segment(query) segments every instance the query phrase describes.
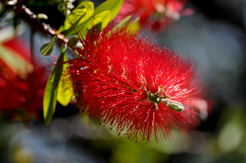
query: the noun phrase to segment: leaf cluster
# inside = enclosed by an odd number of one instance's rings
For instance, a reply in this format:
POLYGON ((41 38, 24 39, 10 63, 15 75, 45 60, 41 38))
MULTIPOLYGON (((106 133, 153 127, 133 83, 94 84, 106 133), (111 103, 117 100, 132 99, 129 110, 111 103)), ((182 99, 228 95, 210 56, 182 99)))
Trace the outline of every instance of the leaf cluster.
MULTIPOLYGON (((56 33, 63 34, 66 38, 70 36, 68 43, 63 43, 61 47, 61 51, 56 64, 53 69, 51 73, 47 82, 44 95, 43 106, 43 110, 45 122, 47 125, 50 121, 55 111, 56 106, 56 102, 59 101, 63 106, 67 106, 71 101, 73 94, 72 82, 70 79, 68 74, 69 70, 68 66, 66 53, 67 47, 74 48, 79 42, 79 38, 84 39, 88 32, 95 28, 99 32, 103 30, 109 23, 111 21, 115 18, 119 11, 123 3, 123 0, 107 0, 95 9, 94 7, 94 3, 87 1, 82 1, 66 18, 64 22, 60 27, 56 33), (78 34, 79 32, 79 36, 71 37, 78 34)), ((51 41, 43 45, 40 50, 43 55, 47 56, 51 54, 55 46, 56 36, 51 41)), ((113 32, 122 27, 130 20, 130 16, 114 27, 113 32)))

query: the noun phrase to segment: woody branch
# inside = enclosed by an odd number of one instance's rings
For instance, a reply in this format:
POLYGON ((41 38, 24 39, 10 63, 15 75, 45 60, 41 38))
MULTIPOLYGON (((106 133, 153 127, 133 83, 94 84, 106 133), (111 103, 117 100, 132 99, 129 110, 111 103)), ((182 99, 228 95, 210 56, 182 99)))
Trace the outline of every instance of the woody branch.
POLYGON ((53 36, 51 37, 57 36, 58 40, 62 43, 66 43, 68 42, 68 38, 67 38, 63 35, 57 32, 57 30, 50 26, 50 25, 43 22, 39 19, 37 15, 32 12, 29 8, 22 4, 23 0, 0 0, 0 2, 4 3, 8 9, 14 11, 17 17, 21 18, 22 19, 34 29, 38 29, 42 34, 53 36))

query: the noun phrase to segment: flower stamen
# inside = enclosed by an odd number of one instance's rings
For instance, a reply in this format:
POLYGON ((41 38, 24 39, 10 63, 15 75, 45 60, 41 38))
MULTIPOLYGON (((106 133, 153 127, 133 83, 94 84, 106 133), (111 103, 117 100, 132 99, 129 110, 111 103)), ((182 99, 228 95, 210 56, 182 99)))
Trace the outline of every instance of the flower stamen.
POLYGON ((147 95, 148 101, 153 102, 153 104, 155 105, 156 109, 157 112, 158 108, 158 104, 160 103, 161 99, 159 95, 159 91, 158 91, 155 93, 154 94, 149 91, 147 91, 147 95))
POLYGON ((156 109, 157 112, 158 108, 158 104, 161 102, 167 105, 167 107, 173 110, 178 112, 182 112, 184 109, 184 107, 182 103, 178 101, 171 100, 171 97, 167 95, 166 94, 163 90, 162 88, 164 87, 160 86, 159 85, 158 90, 156 93, 151 93, 151 92, 147 90, 147 97, 148 101, 153 103, 155 105, 156 109), (159 95, 160 92, 163 92, 163 94, 159 95))

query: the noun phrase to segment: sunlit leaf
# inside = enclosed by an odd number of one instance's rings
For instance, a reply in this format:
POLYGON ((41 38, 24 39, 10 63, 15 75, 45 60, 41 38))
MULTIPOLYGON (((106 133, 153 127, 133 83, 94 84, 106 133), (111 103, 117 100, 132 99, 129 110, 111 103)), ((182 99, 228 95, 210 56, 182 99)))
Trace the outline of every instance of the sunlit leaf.
POLYGON ((100 32, 101 31, 106 27, 111 20, 111 12, 109 11, 104 11, 94 16, 93 17, 92 19, 81 26, 82 27, 78 29, 79 33, 78 32, 80 39, 84 39, 87 34, 87 32, 92 30, 92 28, 100 32), (84 28, 85 27, 87 28, 84 28))
POLYGON ((54 37, 50 42, 46 43, 45 44, 41 46, 40 50, 41 54, 47 56, 51 54, 54 48, 54 45, 56 37, 54 37))
MULTIPOLYGON (((110 19, 111 12, 109 11, 104 11, 98 14, 93 17, 92 21, 87 22, 85 25, 87 28, 83 28, 83 26, 80 31, 82 31, 82 33, 85 33, 89 30, 93 28, 92 27, 98 30, 100 30, 104 29, 111 20, 111 17, 110 19)), ((87 34, 83 35, 85 36, 87 34)))
POLYGON ((83 25, 92 18, 94 11, 94 4, 91 2, 86 1, 82 2, 69 14, 65 20, 64 24, 59 28, 58 32, 62 32, 65 36, 70 36, 74 34, 75 34, 74 28, 77 27, 82 26, 85 28, 87 28, 83 25), (73 27, 73 24, 75 26, 73 27))
POLYGON ((139 21, 139 18, 135 19, 134 21, 127 24, 127 30, 134 33, 138 32, 140 29, 140 25, 138 21, 139 21))
POLYGON ((110 20, 114 19, 120 10, 121 7, 123 3, 123 0, 108 0, 104 2, 95 9, 94 15, 96 15, 102 12, 107 11, 111 11, 111 13, 110 20))
MULTIPOLYGON (((67 106, 70 102, 72 98, 73 94, 73 88, 71 79, 69 73, 69 65, 70 64, 67 63, 63 64, 63 70, 62 74, 58 87, 57 101, 64 106, 67 106)), ((64 57, 64 62, 68 61, 67 60, 66 54, 64 57)))
POLYGON ((93 24, 94 26, 98 24, 99 23, 101 23, 101 30, 105 28, 112 19, 111 20, 111 16, 112 12, 110 11, 104 11, 94 16, 94 22, 93 24))
POLYGON ((58 32, 62 32, 66 37, 73 35, 77 33, 83 39, 86 35, 88 30, 89 30, 93 27, 91 26, 96 26, 97 24, 101 24, 101 30, 105 28, 111 20, 115 18, 115 17, 118 13, 122 5, 123 1, 124 0, 107 0, 107 1, 103 3, 95 9, 95 13, 94 10, 94 5, 92 2, 84 1, 79 4, 66 19, 63 26, 62 25, 58 31, 58 32))
POLYGON ((116 30, 120 30, 122 28, 128 23, 132 16, 131 15, 129 16, 124 19, 119 23, 111 30, 114 32, 116 32, 116 30))
POLYGON ((51 120, 56 107, 56 103, 58 88, 58 84, 60 80, 62 73, 64 56, 66 55, 66 47, 62 46, 61 51, 61 53, 57 61, 57 63, 53 69, 53 70, 50 76, 46 85, 43 101, 43 111, 45 123, 47 125, 50 121, 51 120))

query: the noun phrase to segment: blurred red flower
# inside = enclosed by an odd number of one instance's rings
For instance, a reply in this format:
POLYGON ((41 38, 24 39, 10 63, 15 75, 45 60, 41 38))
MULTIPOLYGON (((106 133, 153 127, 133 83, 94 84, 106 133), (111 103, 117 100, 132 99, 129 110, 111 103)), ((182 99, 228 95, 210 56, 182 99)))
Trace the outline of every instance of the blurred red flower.
POLYGON ((5 42, 1 43, 1 47, 0 68, 0 92, 1 90, 0 99, 0 110, 13 111, 15 117, 28 118, 24 116, 32 117, 36 115, 38 111, 42 109, 42 102, 45 85, 46 83, 45 68, 40 66, 37 62, 32 61, 30 58, 30 54, 25 43, 20 38, 14 38, 5 42))
POLYGON ((179 19, 181 15, 189 15, 193 13, 192 9, 188 8, 189 9, 184 9, 184 3, 188 0, 125 0, 122 7, 116 20, 119 21, 130 15, 132 15, 135 17, 140 17, 140 25, 143 27, 150 27, 151 25, 152 30, 159 31, 163 30, 168 24, 174 20, 178 20, 179 19))
POLYGON ((197 120, 197 116, 191 116, 196 112, 191 111, 193 101, 191 98, 196 97, 199 92, 198 87, 198 81, 195 77, 193 70, 194 68, 189 61, 184 59, 170 50, 156 46, 150 41, 142 38, 138 38, 137 35, 127 33, 124 29, 119 32, 109 34, 107 30, 101 33, 99 38, 90 35, 83 44, 83 48, 76 50, 80 57, 70 60, 70 73, 74 87, 77 105, 92 118, 98 119, 101 123, 108 124, 119 134, 123 132, 130 138, 136 139, 140 136, 142 139, 149 140, 154 135, 157 141, 158 135, 162 135, 165 139, 172 135, 170 131, 173 128, 178 128, 187 129, 194 126, 193 123, 197 120))

